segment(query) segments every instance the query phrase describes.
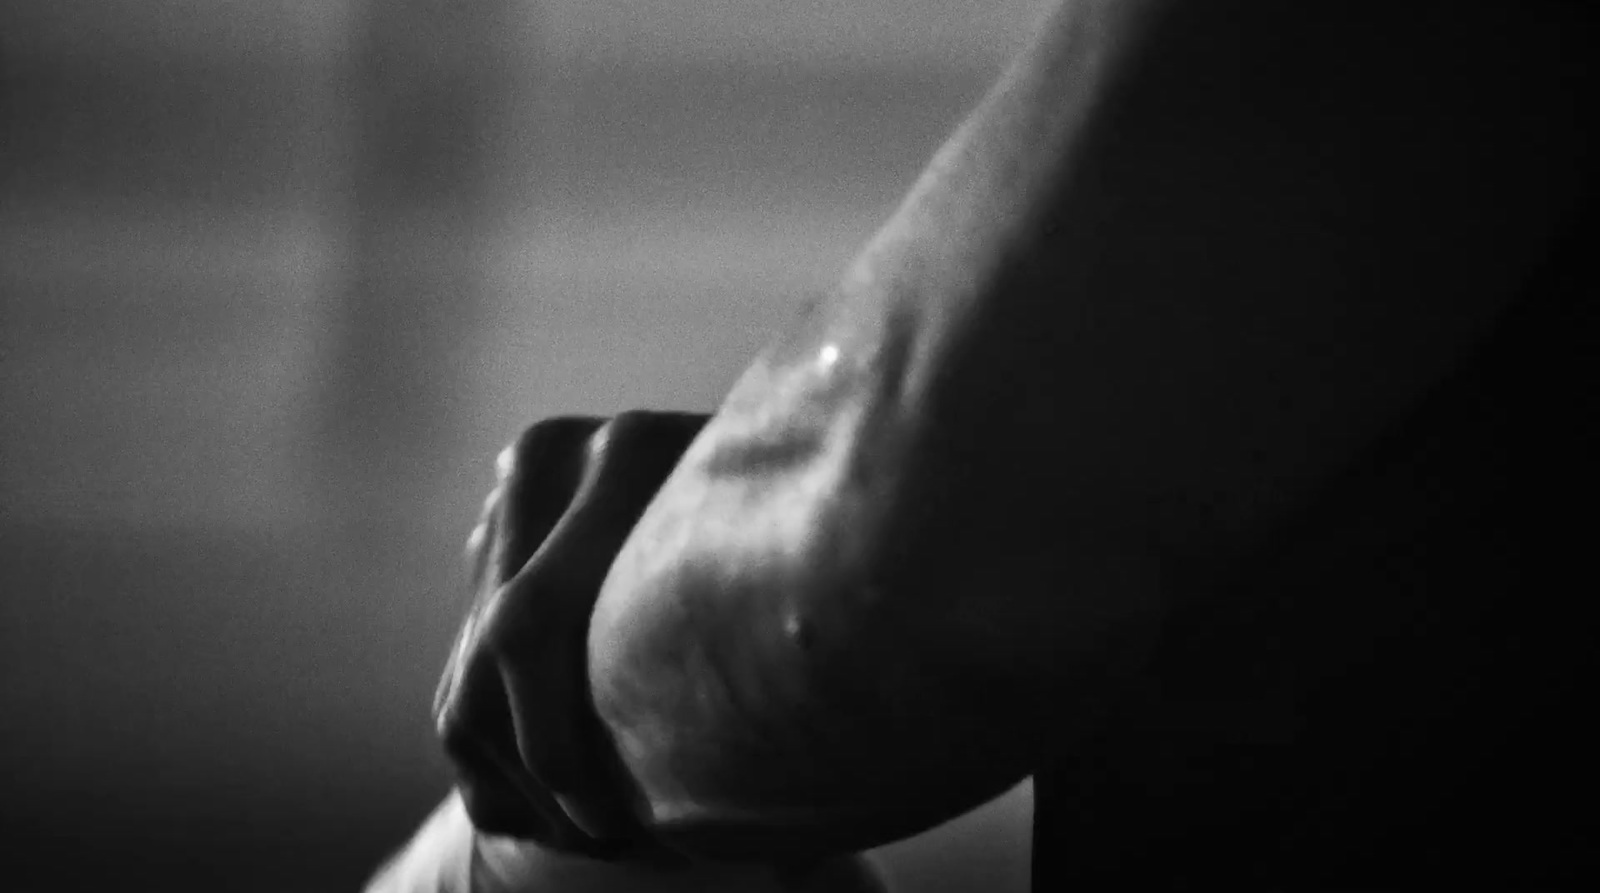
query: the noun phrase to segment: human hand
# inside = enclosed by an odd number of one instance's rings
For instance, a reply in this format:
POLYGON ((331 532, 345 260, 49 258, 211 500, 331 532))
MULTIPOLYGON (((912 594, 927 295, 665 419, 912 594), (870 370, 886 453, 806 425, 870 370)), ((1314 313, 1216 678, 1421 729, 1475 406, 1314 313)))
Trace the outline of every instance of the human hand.
POLYGON ((554 850, 608 857, 641 847, 628 786, 593 711, 588 692, 585 644, 590 612, 615 553, 707 417, 695 414, 633 411, 612 418, 556 417, 531 426, 497 460, 498 482, 468 543, 476 597, 441 680, 434 707, 438 732, 455 767, 466 814, 485 833, 535 840, 554 850))
POLYGON ((651 842, 632 816, 627 776, 613 769, 611 746, 593 715, 587 684, 585 645, 589 613, 612 559, 707 417, 682 413, 628 412, 611 419, 560 416, 531 426, 497 460, 498 482, 468 543, 476 598, 444 674, 434 706, 440 733, 458 771, 459 787, 369 885, 369 893, 446 893, 530 891, 713 891, 717 893, 879 893, 888 888, 864 856, 845 853, 785 865, 692 861, 651 842))

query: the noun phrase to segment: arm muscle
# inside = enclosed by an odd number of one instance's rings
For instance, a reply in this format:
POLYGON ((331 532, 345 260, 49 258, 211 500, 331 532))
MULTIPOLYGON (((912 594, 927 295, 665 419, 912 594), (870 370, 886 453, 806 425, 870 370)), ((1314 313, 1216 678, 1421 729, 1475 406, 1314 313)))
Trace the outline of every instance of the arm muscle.
POLYGON ((1576 156, 1553 66, 1555 33, 1536 20, 1492 21, 1456 4, 1439 16, 1338 4, 1068 2, 953 138, 834 291, 752 365, 664 487, 614 565, 591 622, 590 663, 595 700, 658 828, 712 848, 710 829, 744 847, 871 845, 945 820, 1025 776, 1044 745, 1037 732, 1052 710, 1079 717, 1082 730, 1192 568, 1234 559, 1441 378, 1491 325, 1558 219, 1576 156))

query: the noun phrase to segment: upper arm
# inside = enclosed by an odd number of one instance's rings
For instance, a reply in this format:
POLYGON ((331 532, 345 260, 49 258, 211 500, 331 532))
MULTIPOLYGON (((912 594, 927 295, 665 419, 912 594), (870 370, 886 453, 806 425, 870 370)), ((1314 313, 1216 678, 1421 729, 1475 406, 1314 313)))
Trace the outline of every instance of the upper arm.
MULTIPOLYGON (((847 524, 853 540, 871 542, 860 576, 872 578, 883 623, 924 666, 943 660, 967 677, 984 669, 1012 688, 1040 687, 1052 702, 1104 656, 1114 628, 1145 625, 1165 602, 1185 597, 1191 573, 1239 559, 1471 353, 1540 262, 1576 193, 1581 154, 1580 109, 1565 78, 1570 36, 1536 10, 1518 15, 1395 3, 1377 20, 1363 7, 1245 2, 1156 2, 1065 3, 1029 50, 938 155, 903 205, 862 254, 833 299, 745 378, 707 433, 734 454, 746 430, 828 428, 807 468, 846 467, 811 518, 813 528, 839 522, 837 505, 871 504, 872 521, 847 524), (824 345, 851 361, 815 372, 824 345)), ((722 482, 781 494, 783 476, 755 466, 722 482)), ((860 610, 849 594, 818 600, 860 610)))
POLYGON ((858 291, 913 320, 909 364, 891 389, 902 419, 921 431, 905 461, 920 470, 913 487, 951 492, 950 535, 971 540, 991 517, 998 551, 1019 534, 1007 508, 1027 499, 1048 499, 1077 522, 1190 561, 1241 551, 1443 378, 1478 343, 1539 262, 1577 189, 1580 111, 1566 81, 1563 23, 1523 14, 1395 3, 1376 19, 1364 6, 1240 3, 1071 4, 942 155, 855 273, 858 291), (1109 41, 1103 33, 1121 27, 1131 36, 1109 41))

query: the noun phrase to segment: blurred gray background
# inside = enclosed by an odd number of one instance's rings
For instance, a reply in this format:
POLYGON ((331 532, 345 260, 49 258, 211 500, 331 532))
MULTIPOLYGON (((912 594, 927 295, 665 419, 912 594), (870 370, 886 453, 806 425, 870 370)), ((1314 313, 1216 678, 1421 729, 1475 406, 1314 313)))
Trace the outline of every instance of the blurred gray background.
MULTIPOLYGON (((827 287, 1032 28, 1041 0, 145 0, 12 0, 0 7, 0 365, 0 886, 10 889, 352 890, 414 828, 449 785, 427 714, 434 684, 466 601, 461 543, 490 484, 492 455, 526 423, 550 414, 643 407, 708 409, 803 296, 827 287)), ((1027 784, 968 817, 880 852, 901 891, 1025 889, 1031 798, 1027 784)))

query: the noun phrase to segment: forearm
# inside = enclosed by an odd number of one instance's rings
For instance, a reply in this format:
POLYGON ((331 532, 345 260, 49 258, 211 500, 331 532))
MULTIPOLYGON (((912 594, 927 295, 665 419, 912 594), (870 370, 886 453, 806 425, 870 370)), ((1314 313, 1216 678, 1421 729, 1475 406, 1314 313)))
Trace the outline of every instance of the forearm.
POLYGON ((1564 139, 1550 115, 1494 116, 1526 96, 1468 62, 1502 37, 1477 19, 1433 73, 1412 71, 1407 44, 1431 34, 1421 23, 1363 22, 1347 13, 1309 27, 1267 4, 1104 3, 1069 4, 948 145, 838 288, 749 370, 651 506, 612 569, 590 625, 590 667, 594 698, 659 830, 747 831, 759 850, 789 840, 863 846, 924 828, 998 792, 1031 769, 1052 709, 1087 730, 1193 568, 1242 554, 1306 492, 1434 383, 1490 322, 1556 213, 1564 139), (1496 196, 1495 214, 1474 218, 1485 191, 1496 196), (1368 69, 1338 70, 1353 53, 1368 69))
MULTIPOLYGON (((1057 646, 1015 648, 1010 664, 993 660, 1028 622, 994 612, 1025 611, 1038 586, 1039 555, 994 555, 994 537, 1009 537, 968 491, 944 490, 928 479, 933 432, 959 420, 931 418, 942 389, 936 374, 1037 208, 1031 207, 1098 93, 1111 57, 1133 30, 1139 4, 1088 6, 1060 32, 1068 45, 1043 50, 1060 84, 1028 83, 1048 73, 1025 61, 938 157, 906 202, 839 285, 749 369, 673 475, 613 569, 591 625, 591 677, 597 705, 642 789, 654 827, 694 847, 762 850, 787 846, 864 846, 909 834, 991 797, 1026 774, 1036 753, 1038 660, 1057 646), (933 559, 911 522, 924 512, 956 512, 975 535, 970 549, 933 559), (1060 88, 1060 108, 1020 109, 1029 91, 1060 88), (962 591, 1015 596, 1008 605, 949 596, 962 591), (629 587, 640 576, 652 579, 648 595, 629 587)), ((1140 632, 1153 595, 1147 562, 1085 532, 1083 541, 1008 545, 1077 551, 1073 583, 1093 581, 1094 595, 1079 601, 1079 654, 1054 654, 1061 664, 1079 663, 1081 680, 1102 680, 1124 629, 1140 632)), ((996 485, 1017 468, 993 468, 996 485)))

